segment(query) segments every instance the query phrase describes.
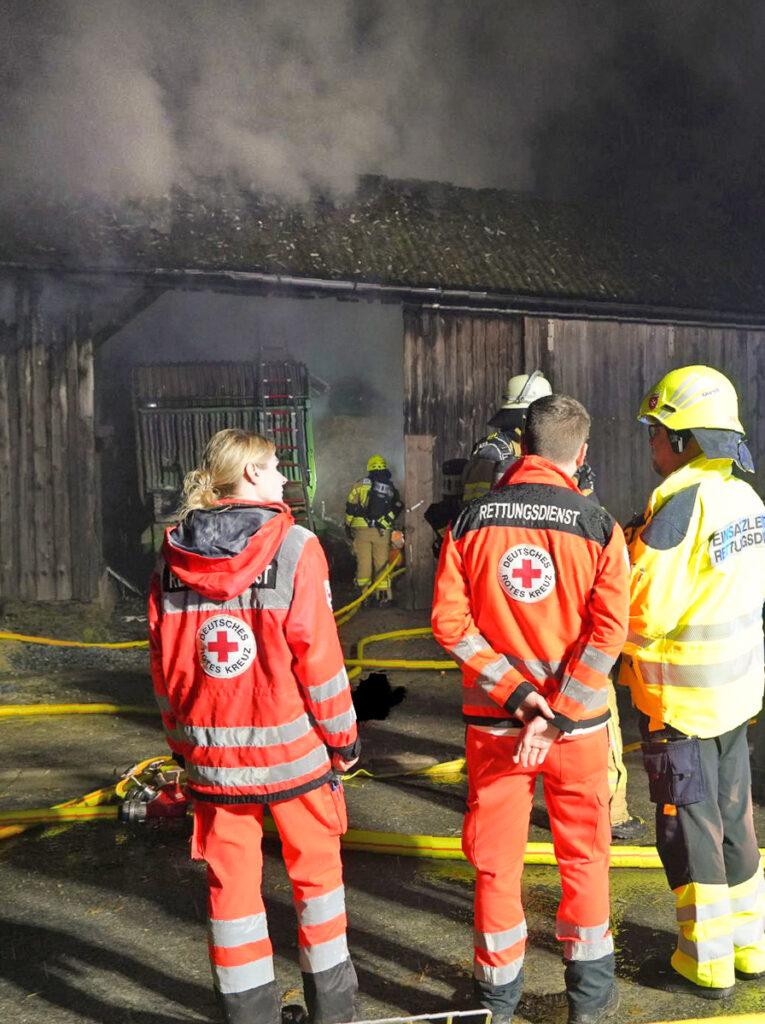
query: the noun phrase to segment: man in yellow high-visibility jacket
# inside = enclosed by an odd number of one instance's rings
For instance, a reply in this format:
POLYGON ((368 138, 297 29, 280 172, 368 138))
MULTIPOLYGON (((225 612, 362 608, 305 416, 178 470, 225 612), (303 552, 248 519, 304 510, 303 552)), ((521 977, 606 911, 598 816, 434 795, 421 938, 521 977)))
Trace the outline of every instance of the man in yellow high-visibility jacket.
POLYGON ((765 977, 765 882, 753 824, 746 726, 762 705, 764 670, 762 608, 765 591, 765 506, 750 485, 732 475, 733 464, 750 473, 754 469, 738 414, 738 399, 732 384, 721 372, 705 366, 688 366, 670 372, 645 395, 637 418, 648 426, 653 467, 663 480, 650 496, 646 512, 627 529, 631 566, 630 630, 619 681, 629 686, 640 715, 644 762, 656 811, 657 846, 676 904, 679 937, 670 963, 651 962, 644 969, 645 983, 716 1000, 732 993, 736 977, 748 980, 765 977))

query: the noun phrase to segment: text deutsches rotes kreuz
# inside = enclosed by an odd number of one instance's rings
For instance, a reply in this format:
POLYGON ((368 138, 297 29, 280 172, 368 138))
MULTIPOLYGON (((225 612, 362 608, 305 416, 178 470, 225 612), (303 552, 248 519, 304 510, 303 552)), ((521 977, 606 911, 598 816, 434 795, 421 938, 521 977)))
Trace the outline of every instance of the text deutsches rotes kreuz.
POLYGON ((206 675, 219 678, 234 678, 246 670, 253 661, 256 651, 256 642, 251 629, 244 621, 233 616, 223 615, 215 615, 205 621, 196 633, 196 650, 201 665, 206 675))

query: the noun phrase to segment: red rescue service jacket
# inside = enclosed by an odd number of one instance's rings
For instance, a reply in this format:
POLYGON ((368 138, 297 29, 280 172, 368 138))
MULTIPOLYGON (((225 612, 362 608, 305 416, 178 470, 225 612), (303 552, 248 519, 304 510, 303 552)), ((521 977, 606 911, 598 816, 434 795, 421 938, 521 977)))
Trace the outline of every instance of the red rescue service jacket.
POLYGON ((332 611, 326 559, 315 535, 295 524, 287 505, 229 501, 213 509, 195 511, 189 521, 165 532, 163 563, 153 578, 149 609, 150 648, 153 682, 170 748, 184 758, 190 791, 198 799, 221 803, 283 801, 321 785, 331 777, 331 753, 350 759, 358 754, 357 728, 346 671, 332 611))
POLYGON ((463 716, 466 723, 499 728, 520 728, 521 722, 512 716, 526 695, 535 689, 545 697, 555 714, 553 723, 565 733, 601 726, 608 720, 607 695, 608 674, 626 639, 629 601, 629 573, 623 531, 608 513, 583 495, 565 472, 538 456, 526 456, 513 463, 496 488, 468 505, 454 522, 443 546, 436 578, 432 620, 434 636, 463 668, 463 716))

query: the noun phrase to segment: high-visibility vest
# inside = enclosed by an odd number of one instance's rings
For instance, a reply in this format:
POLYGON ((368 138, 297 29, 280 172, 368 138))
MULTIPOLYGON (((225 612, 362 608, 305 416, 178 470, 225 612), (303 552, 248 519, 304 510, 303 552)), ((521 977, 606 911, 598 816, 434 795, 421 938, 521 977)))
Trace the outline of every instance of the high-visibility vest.
POLYGON ((651 494, 645 514, 627 528, 631 566, 630 628, 619 681, 630 686, 635 705, 657 723, 666 723, 689 735, 705 738, 721 735, 756 714, 762 705, 764 671, 762 607, 765 596, 765 505, 750 485, 732 476, 731 460, 709 460, 701 455, 666 478, 651 494))

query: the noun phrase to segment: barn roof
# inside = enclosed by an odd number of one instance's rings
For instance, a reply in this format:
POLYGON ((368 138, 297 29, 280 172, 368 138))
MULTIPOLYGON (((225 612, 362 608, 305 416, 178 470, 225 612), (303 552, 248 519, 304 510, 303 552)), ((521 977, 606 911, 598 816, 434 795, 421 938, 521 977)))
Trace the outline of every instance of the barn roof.
POLYGON ((333 200, 324 197, 294 203, 207 182, 191 192, 178 188, 165 198, 120 204, 113 208, 30 206, 0 224, 0 265, 71 270, 242 272, 331 282, 342 281, 416 289, 428 288, 599 304, 726 311, 741 314, 765 313, 765 279, 757 264, 727 232, 700 239, 664 221, 648 233, 621 219, 614 211, 576 203, 551 201, 531 194, 492 189, 477 190, 437 183, 364 177, 354 196, 333 200))

